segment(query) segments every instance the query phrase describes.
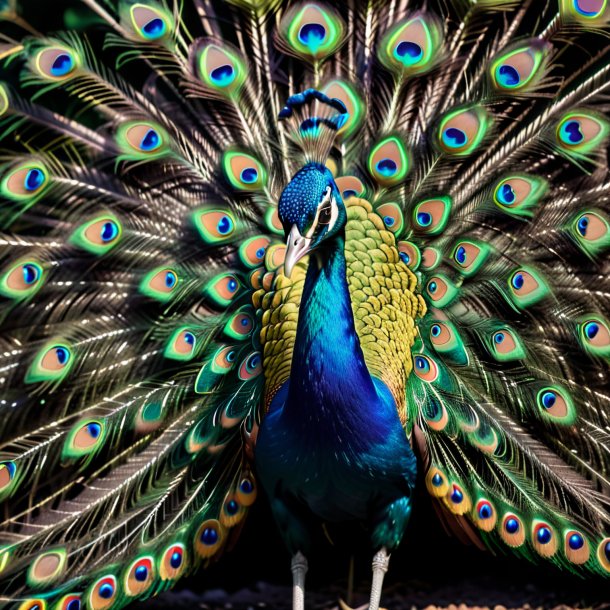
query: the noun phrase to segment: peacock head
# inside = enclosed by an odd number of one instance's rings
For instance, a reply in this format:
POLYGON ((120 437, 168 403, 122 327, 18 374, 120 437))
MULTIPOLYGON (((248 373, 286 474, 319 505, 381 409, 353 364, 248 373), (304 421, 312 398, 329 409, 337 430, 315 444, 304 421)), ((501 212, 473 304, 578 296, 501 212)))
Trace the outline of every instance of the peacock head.
POLYGON ((299 170, 285 188, 280 198, 278 212, 286 234, 287 244, 284 267, 284 273, 288 278, 299 260, 339 233, 345 226, 347 219, 346 210, 331 172, 321 163, 309 163, 299 170))

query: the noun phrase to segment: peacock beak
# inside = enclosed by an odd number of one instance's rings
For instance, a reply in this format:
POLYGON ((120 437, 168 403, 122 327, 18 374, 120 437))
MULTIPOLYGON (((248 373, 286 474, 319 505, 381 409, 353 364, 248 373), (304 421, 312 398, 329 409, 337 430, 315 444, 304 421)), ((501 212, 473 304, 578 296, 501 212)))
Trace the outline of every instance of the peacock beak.
POLYGON ((312 240, 301 235, 296 224, 294 224, 291 229, 287 239, 284 266, 284 275, 289 278, 296 263, 310 251, 310 245, 312 240))

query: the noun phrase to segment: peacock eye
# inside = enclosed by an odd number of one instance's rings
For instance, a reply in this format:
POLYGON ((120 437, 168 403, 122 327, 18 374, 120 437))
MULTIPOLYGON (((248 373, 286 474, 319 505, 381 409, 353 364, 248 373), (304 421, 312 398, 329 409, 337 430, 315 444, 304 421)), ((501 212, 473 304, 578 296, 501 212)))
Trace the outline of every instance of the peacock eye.
POLYGON ((327 225, 330 223, 331 217, 331 206, 329 205, 325 205, 321 210, 319 215, 318 224, 321 225, 327 225))

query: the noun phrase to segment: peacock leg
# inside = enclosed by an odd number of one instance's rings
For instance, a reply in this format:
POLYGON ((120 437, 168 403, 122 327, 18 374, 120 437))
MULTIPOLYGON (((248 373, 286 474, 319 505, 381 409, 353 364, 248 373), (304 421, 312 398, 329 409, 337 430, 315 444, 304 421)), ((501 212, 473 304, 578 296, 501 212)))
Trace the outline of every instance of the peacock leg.
POLYGON ((293 610, 304 610, 305 592, 305 578, 308 568, 308 562, 304 555, 299 550, 292 558, 291 565, 291 569, 293 576, 293 610))
POLYGON ((373 574, 370 598, 369 610, 379 610, 381 596, 383 585, 384 576, 388 569, 390 556, 384 546, 373 556, 372 567, 373 574))

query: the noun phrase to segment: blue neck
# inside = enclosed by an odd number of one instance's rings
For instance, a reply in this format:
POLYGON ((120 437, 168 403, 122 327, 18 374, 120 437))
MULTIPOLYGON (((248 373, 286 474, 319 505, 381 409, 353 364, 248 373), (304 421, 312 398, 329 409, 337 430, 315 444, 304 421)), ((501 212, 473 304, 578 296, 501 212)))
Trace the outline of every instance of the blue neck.
POLYGON ((331 240, 324 250, 311 256, 300 307, 296 340, 293 356, 288 396, 284 408, 285 415, 303 420, 323 420, 327 425, 336 423, 344 427, 358 428, 370 421, 373 413, 378 409, 380 400, 366 365, 356 332, 346 276, 346 263, 344 251, 344 237, 340 235, 331 240))

